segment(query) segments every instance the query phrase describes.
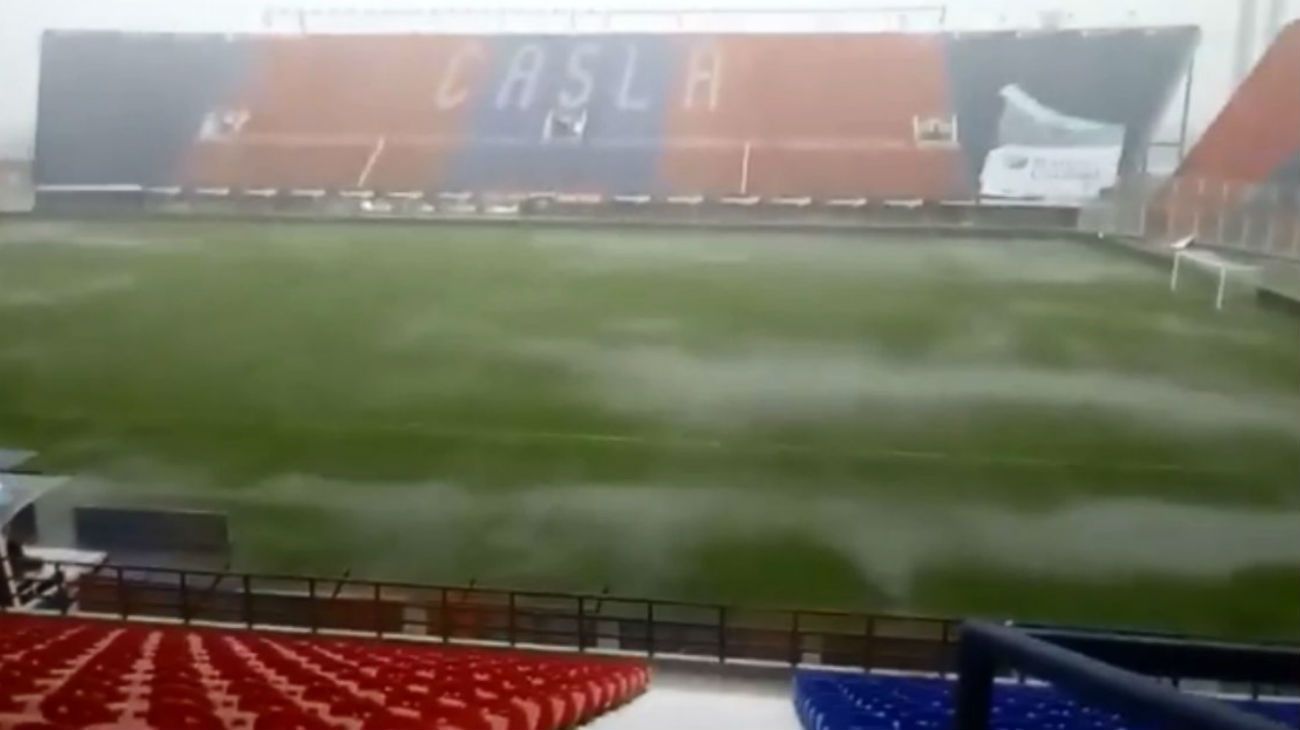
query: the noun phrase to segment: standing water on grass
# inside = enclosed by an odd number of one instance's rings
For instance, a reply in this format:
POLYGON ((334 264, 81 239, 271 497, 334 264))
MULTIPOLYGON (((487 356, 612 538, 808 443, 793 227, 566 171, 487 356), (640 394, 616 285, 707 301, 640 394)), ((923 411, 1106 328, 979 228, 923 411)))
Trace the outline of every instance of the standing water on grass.
MULTIPOLYGON (((365 577, 577 589, 710 600, 920 611, 1267 634, 1300 631, 1285 607, 1300 596, 1300 344, 1295 320, 1237 297, 1216 314, 1207 279, 1169 293, 1166 269, 1099 245, 1079 242, 753 234, 174 223, 88 225, 13 223, 0 230, 0 442, 40 452, 39 468, 79 476, 51 501, 201 507, 230 512, 238 569, 336 573, 344 566, 365 577)), ((54 502, 45 531, 68 530, 54 502)))

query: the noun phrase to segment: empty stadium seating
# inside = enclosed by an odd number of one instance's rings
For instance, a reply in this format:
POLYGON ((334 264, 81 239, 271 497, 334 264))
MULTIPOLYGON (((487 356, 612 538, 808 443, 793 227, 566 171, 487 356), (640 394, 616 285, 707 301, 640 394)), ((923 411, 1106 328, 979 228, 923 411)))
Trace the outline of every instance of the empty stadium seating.
POLYGON ((555 730, 578 725, 632 699, 646 688, 649 672, 641 665, 625 661, 314 637, 118 623, 68 620, 0 615, 0 730, 53 730, 90 727, 177 730, 412 730, 437 727, 441 730, 555 730))
POLYGON ((46 197, 86 193, 85 186, 296 191, 355 187, 380 191, 638 195, 969 199, 989 152, 1022 139, 1002 139, 1003 90, 1012 86, 1074 116, 1124 125, 1125 159, 1140 157, 1197 42, 1196 28, 1164 27, 1085 32, 1071 29, 1028 33, 665 33, 336 35, 296 37, 264 35, 50 32, 42 41, 37 182, 46 197))
MULTIPOLYGON (((805 730, 947 730, 952 722, 954 682, 937 679, 816 672, 802 672, 796 679, 796 709, 805 730)), ((991 730, 1138 730, 1121 716, 1081 704, 1050 688, 1038 685, 1003 685, 996 686, 991 730)), ((1292 702, 1243 702, 1234 703, 1241 708, 1293 727, 1300 725, 1300 704, 1292 702)))

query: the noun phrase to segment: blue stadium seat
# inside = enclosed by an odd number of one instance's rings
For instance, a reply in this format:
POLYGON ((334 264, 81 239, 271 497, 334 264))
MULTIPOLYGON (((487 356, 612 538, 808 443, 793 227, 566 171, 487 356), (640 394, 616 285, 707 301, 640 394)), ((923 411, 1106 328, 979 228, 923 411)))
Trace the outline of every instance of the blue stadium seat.
MULTIPOLYGON (((805 671, 798 674, 795 681, 795 705, 804 730, 948 730, 952 720, 954 683, 943 679, 805 671)), ((1127 722, 1124 717, 1079 703, 1049 687, 1030 685, 1000 685, 995 688, 991 722, 992 730, 1150 730, 1127 722)), ((1240 708, 1292 727, 1300 727, 1300 703, 1279 701, 1241 701, 1232 703, 1240 708)))

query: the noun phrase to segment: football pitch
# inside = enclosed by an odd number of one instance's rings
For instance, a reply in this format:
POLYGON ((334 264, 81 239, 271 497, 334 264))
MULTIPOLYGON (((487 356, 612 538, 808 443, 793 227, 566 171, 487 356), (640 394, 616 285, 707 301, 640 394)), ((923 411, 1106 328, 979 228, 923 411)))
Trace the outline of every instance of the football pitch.
POLYGON ((1216 314, 1210 280, 1193 274, 1171 295, 1167 269, 1102 245, 1070 241, 492 227, 165 222, 70 223, 0 220, 0 444, 38 450, 43 471, 79 475, 50 508, 82 503, 208 508, 230 512, 238 569, 501 585, 791 606, 834 607, 1149 627, 1245 636, 1300 636, 1300 325, 1283 313, 1257 309, 1244 286, 1216 314))

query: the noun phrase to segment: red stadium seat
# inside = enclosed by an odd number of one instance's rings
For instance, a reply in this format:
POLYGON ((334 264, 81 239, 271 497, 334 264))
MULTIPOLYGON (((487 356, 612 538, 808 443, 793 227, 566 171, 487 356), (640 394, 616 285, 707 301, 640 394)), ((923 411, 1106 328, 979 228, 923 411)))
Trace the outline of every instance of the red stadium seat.
POLYGON ((389 712, 384 712, 367 717, 362 725, 362 730, 424 730, 431 727, 428 723, 418 719, 399 716, 389 712))
POLYGON ((302 695, 302 700, 327 704, 352 696, 352 694, 342 687, 333 683, 319 681, 306 685, 302 695))
POLYGON ((316 717, 300 711, 282 710, 278 710, 259 714, 254 721, 253 730, 334 730, 333 726, 316 717))
POLYGON ((375 702, 354 698, 350 698, 330 704, 329 714, 334 718, 365 720, 373 716, 387 712, 383 706, 375 702))
POLYGON ((484 708, 488 714, 503 718, 506 722, 506 730, 536 730, 532 726, 532 721, 528 712, 511 700, 503 699, 488 704, 484 708))
POLYGON ((46 719, 52 722, 77 726, 107 723, 116 720, 118 715, 102 702, 90 697, 70 697, 55 694, 42 701, 40 707, 42 714, 46 719))
POLYGON ((643 667, 619 661, 458 648, 222 632, 217 630, 118 624, 0 614, 0 709, 12 724, 37 708, 47 723, 26 723, 33 730, 56 730, 123 724, 143 730, 144 724, 160 730, 537 730, 559 730, 586 722, 642 692, 648 675, 643 667))
POLYGON ((157 706, 151 706, 146 718, 151 725, 168 730, 224 730, 225 726, 216 716, 209 711, 194 705, 165 703, 157 706))

